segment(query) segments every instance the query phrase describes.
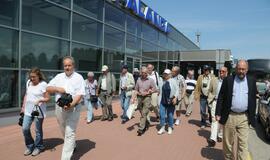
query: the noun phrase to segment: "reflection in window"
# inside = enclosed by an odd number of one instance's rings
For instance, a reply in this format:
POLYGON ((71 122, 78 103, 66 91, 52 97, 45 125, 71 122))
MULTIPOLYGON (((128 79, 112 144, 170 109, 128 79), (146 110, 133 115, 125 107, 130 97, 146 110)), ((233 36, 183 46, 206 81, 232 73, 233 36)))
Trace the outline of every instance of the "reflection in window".
POLYGON ((48 0, 64 6, 70 8, 70 0, 48 0))
POLYGON ((64 56, 68 55, 69 51, 68 49, 70 44, 66 41, 59 40, 31 34, 26 33, 22 33, 22 57, 21 59, 23 68, 32 68, 34 65, 43 69, 60 69, 62 68, 62 64, 61 60, 64 56))
POLYGON ((18 33, 19 32, 8 29, 0 28, 0 67, 17 67, 18 65, 18 33))
POLYGON ((111 49, 118 50, 123 52, 125 47, 124 46, 124 32, 118 30, 108 26, 105 26, 104 44, 105 48, 111 49))
POLYGON ((148 26, 150 25, 143 24, 142 27, 142 34, 143 38, 147 40, 157 44, 158 42, 158 31, 152 27, 148 26))
POLYGON ((14 71, 0 70, 0 86, 6 86, 4 87, 0 87, 0 109, 7 108, 11 108, 18 107, 18 98, 17 100, 18 94, 18 71, 14 71))
POLYGON ((140 37, 141 35, 141 23, 137 20, 134 18, 130 16, 127 16, 127 32, 134 34, 140 37))
POLYGON ((126 46, 126 53, 131 54, 138 56, 141 56, 141 40, 138 38, 134 36, 132 36, 128 34, 127 33, 126 46))
POLYGON ((19 11, 19 1, 17 0, 1 0, 0 3, 0 24, 16 27, 18 27, 19 11))
POLYGON ((104 50, 104 64, 109 66, 110 71, 115 72, 119 72, 124 61, 124 55, 123 53, 109 50, 104 50))
POLYGON ((97 19, 102 20, 103 14, 103 0, 73 0, 74 4, 73 6, 74 10, 78 11, 79 12, 83 13, 87 15, 97 19))
POLYGON ((143 42, 142 47, 143 51, 142 52, 142 56, 150 58, 156 60, 158 59, 158 47, 154 45, 151 43, 144 41, 143 42))
POLYGON ((73 43, 72 46, 72 56, 74 57, 76 64, 76 69, 82 71, 100 71, 102 60, 102 50, 97 48, 89 47, 91 46, 77 44, 73 43))
POLYGON ((119 28, 124 29, 125 27, 125 14, 120 10, 108 4, 106 4, 105 7, 105 22, 119 28))
POLYGON ((69 12, 66 10, 56 6, 47 2, 42 1, 38 0, 33 1, 31 0, 24 0, 23 2, 22 17, 22 28, 28 30, 41 33, 48 34, 59 37, 68 38, 69 36, 69 12))
POLYGON ((80 41, 86 43, 97 45, 101 45, 102 33, 102 24, 98 22, 82 16, 80 16, 77 14, 73 14, 73 28, 72 26, 73 33, 73 37, 72 35, 73 40, 80 41))

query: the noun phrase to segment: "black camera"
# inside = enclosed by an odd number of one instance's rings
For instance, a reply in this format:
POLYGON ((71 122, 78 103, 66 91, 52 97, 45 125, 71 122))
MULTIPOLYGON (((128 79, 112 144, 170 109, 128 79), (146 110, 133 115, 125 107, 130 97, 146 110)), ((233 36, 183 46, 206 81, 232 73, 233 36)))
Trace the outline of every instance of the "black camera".
POLYGON ((19 122, 18 120, 18 125, 22 126, 23 124, 24 113, 22 111, 20 114, 19 122))
POLYGON ((203 88, 206 88, 207 87, 207 83, 203 83, 203 88))
POLYGON ((36 109, 34 112, 33 110, 31 114, 32 118, 40 116, 39 115, 39 113, 36 109))
POLYGON ((72 95, 68 94, 69 93, 66 93, 62 94, 62 95, 57 101, 58 106, 62 107, 67 106, 71 105, 69 104, 72 103, 73 100, 72 95))

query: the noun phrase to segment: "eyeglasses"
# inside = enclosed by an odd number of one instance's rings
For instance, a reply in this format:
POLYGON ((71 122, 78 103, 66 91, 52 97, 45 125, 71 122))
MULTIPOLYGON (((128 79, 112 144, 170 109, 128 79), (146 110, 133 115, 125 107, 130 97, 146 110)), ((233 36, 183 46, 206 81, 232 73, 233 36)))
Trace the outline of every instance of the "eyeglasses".
POLYGON ((221 70, 218 72, 223 73, 227 71, 221 70))

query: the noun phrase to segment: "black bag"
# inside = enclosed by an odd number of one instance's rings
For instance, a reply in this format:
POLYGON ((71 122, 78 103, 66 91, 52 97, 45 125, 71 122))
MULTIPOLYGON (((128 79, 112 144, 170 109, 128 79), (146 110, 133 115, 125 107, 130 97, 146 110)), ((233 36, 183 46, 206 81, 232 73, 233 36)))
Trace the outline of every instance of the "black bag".
POLYGON ((71 105, 69 104, 72 103, 73 100, 72 95, 68 94, 69 93, 66 93, 62 94, 62 96, 57 100, 57 104, 61 107, 67 106, 71 105))
POLYGON ((98 101, 98 96, 94 95, 91 95, 90 98, 90 102, 93 103, 97 103, 98 101))

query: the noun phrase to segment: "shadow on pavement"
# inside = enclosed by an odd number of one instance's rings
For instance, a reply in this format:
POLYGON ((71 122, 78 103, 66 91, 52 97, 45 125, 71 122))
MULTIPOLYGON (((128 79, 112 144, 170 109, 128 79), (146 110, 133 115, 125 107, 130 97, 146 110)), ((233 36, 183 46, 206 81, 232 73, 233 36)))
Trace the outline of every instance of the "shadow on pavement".
POLYGON ((198 129, 200 130, 197 130, 199 136, 204 137, 206 139, 208 139, 210 136, 210 131, 202 129, 198 129))
POLYGON ((73 154, 72 158, 70 159, 75 160, 76 160, 80 159, 83 155, 90 151, 90 150, 95 148, 96 143, 91 141, 88 139, 85 139, 81 140, 76 140, 76 146, 77 144, 76 150, 73 154))
POLYGON ((139 123, 136 123, 126 129, 129 131, 133 131, 135 128, 135 126, 139 126, 139 123))
POLYGON ((60 138, 47 138, 49 139, 44 139, 43 142, 45 147, 45 151, 48 150, 53 151, 57 150, 54 148, 59 145, 63 144, 64 140, 60 138))
POLYGON ((201 153, 202 157, 203 157, 210 160, 224 160, 223 153, 224 152, 220 149, 213 148, 207 147, 205 147, 201 149, 201 153))
POLYGON ((269 144, 270 144, 270 141, 267 141, 265 134, 264 128, 263 128, 262 124, 261 124, 257 122, 255 128, 254 128, 259 139, 260 138, 264 143, 269 144))
POLYGON ((201 121, 192 119, 187 121, 189 122, 187 123, 198 126, 199 128, 201 125, 201 121))

